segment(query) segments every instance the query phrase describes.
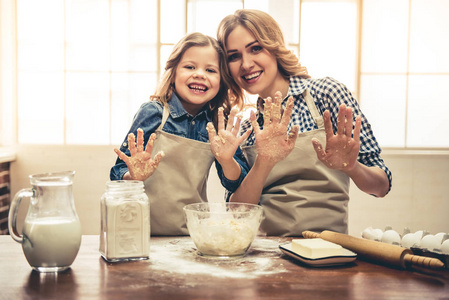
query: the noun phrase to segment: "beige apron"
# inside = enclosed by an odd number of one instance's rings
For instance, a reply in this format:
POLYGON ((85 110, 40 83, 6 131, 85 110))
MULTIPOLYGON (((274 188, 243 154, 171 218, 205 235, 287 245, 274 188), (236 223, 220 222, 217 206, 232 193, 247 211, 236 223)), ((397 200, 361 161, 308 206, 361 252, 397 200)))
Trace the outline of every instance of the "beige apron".
POLYGON ((163 132, 162 129, 169 115, 169 111, 168 107, 164 107, 163 112, 162 122, 156 131, 157 136, 154 145, 152 156, 162 150, 165 152, 165 157, 163 158, 154 174, 145 181, 145 189, 150 201, 150 211, 151 235, 188 235, 183 208, 187 204, 207 201, 207 183, 209 171, 214 160, 214 157, 210 149, 210 144, 163 132))
MULTIPOLYGON (((277 164, 270 173, 265 183, 260 202, 264 209, 264 219, 261 225, 261 231, 267 235, 286 236, 301 236, 303 230, 308 230, 320 232, 324 230, 331 230, 347 234, 347 206, 349 198, 349 177, 343 172, 327 168, 324 164, 319 161, 312 144, 312 138, 317 138, 324 146, 326 142, 323 119, 315 105, 314 101, 307 89, 303 94, 308 107, 318 127, 317 130, 299 133, 294 149, 287 158, 277 164)), ((254 163, 256 154, 256 146, 241 147, 251 167, 254 163)))

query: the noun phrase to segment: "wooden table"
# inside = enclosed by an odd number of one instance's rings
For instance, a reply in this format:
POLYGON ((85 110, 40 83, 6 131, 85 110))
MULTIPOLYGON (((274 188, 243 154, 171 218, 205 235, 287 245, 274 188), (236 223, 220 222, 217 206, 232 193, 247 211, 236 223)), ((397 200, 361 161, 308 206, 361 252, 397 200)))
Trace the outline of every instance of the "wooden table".
POLYGON ((80 250, 71 268, 65 272, 54 274, 39 273, 31 269, 24 256, 20 244, 14 242, 10 236, 0 236, 0 299, 176 299, 380 299, 449 299, 449 271, 402 270, 358 260, 347 265, 322 268, 309 267, 283 254, 278 247, 280 243, 287 242, 291 239, 274 237, 256 239, 247 255, 243 258, 228 260, 209 259, 197 255, 195 247, 190 237, 152 237, 150 260, 122 263, 107 263, 101 257, 98 250, 99 236, 83 236, 80 250))

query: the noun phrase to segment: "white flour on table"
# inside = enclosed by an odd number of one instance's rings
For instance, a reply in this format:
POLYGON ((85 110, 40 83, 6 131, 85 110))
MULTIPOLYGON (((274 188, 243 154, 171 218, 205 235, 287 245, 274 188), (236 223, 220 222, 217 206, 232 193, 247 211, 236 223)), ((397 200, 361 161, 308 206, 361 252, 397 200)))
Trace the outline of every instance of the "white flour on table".
POLYGON ((219 277, 238 278, 254 278, 260 276, 279 273, 286 272, 279 248, 279 242, 275 240, 261 239, 256 238, 247 253, 244 257, 224 259, 220 258, 210 258, 201 256, 197 254, 196 246, 190 238, 180 238, 171 242, 163 243, 150 243, 150 258, 152 269, 161 270, 184 274, 206 274, 219 277))

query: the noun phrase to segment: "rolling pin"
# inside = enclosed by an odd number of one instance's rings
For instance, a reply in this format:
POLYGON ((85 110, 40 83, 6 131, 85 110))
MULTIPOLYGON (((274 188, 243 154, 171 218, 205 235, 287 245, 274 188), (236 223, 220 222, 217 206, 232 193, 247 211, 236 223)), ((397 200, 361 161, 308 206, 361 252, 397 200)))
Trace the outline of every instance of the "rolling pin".
POLYGON ((444 263, 438 259, 416 255, 409 249, 398 246, 351 236, 344 234, 326 230, 320 233, 309 231, 302 232, 303 238, 318 238, 338 244, 345 248, 354 252, 361 258, 365 258, 371 260, 403 268, 405 268, 411 265, 432 269, 439 269, 444 267, 444 263))

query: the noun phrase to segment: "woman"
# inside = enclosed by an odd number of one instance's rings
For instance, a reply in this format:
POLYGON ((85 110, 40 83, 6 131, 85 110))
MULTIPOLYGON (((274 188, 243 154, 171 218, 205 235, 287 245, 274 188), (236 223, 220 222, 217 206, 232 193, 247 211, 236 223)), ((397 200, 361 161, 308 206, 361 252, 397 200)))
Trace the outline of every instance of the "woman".
POLYGON ((228 58, 229 71, 238 88, 234 88, 239 97, 244 91, 259 95, 257 115, 252 115, 250 120, 244 121, 241 129, 243 133, 252 125, 256 132, 251 134, 242 148, 252 169, 235 192, 230 196, 230 201, 259 203, 264 207, 265 217, 260 228, 269 235, 300 236, 304 230, 321 231, 326 229, 347 233, 347 207, 349 199, 349 178, 363 191, 378 197, 386 196, 391 187, 391 174, 380 156, 380 149, 369 124, 349 90, 342 84, 331 78, 312 79, 294 54, 286 48, 280 27, 272 17, 262 11, 242 9, 224 18, 219 25, 217 37, 228 58), (291 137, 296 135, 296 125, 300 130, 294 148, 290 150, 288 140, 281 131, 280 115, 287 102, 287 97, 294 99, 292 118, 287 126, 291 137), (274 97, 274 101, 264 99, 274 97), (281 95, 288 95, 284 100, 281 95))

